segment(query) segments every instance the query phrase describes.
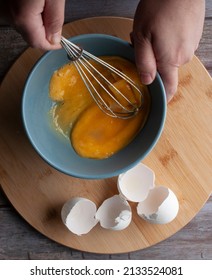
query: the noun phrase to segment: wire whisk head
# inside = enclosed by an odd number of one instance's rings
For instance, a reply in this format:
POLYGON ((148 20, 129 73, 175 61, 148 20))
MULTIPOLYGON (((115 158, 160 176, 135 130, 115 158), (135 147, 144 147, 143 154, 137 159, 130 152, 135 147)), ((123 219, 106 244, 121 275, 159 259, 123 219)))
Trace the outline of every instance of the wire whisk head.
POLYGON ((61 42, 62 47, 64 48, 67 54, 69 59, 73 62, 85 84, 89 92, 100 109, 109 116, 114 117, 126 119, 135 116, 143 106, 143 95, 139 86, 135 84, 133 80, 126 75, 121 71, 98 57, 95 56, 83 49, 66 39, 67 38, 62 37, 61 42), (104 67, 107 71, 101 71, 104 67))

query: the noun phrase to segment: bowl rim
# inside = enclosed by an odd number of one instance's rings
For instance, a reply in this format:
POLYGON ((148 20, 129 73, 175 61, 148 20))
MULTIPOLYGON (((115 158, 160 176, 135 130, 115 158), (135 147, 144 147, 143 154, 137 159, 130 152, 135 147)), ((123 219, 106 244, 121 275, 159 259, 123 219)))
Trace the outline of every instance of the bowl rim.
MULTIPOLYGON (((119 168, 112 172, 111 171, 106 173, 103 172, 95 175, 90 174, 86 174, 79 172, 68 170, 64 170, 61 166, 50 159, 44 154, 40 150, 37 145, 36 142, 31 135, 26 124, 25 112, 26 91, 34 72, 42 61, 46 59, 46 57, 54 52, 54 50, 50 50, 45 53, 36 61, 28 75, 26 79, 25 84, 23 89, 22 102, 22 118, 25 131, 29 139, 31 144, 34 148, 40 157, 51 166, 64 174, 74 177, 84 179, 101 179, 110 178, 121 174, 132 168, 143 160, 153 149, 157 143, 162 133, 165 124, 167 109, 167 104, 165 90, 162 80, 158 72, 157 72, 155 77, 160 85, 163 98, 162 99, 164 111, 163 109, 161 119, 161 124, 154 139, 151 144, 145 152, 135 160, 131 163, 122 168, 119 168)), ((93 38, 106 38, 114 40, 129 47, 130 45, 132 48, 132 44, 118 37, 106 34, 94 33, 89 34, 84 34, 78 35, 68 38, 68 39, 72 41, 76 41, 80 39, 93 38)))

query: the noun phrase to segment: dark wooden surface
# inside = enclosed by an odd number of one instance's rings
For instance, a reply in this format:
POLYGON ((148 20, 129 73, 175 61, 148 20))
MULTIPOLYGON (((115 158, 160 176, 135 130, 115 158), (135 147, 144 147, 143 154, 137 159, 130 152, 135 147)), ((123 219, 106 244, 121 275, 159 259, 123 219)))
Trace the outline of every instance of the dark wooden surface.
MULTIPOLYGON (((58 244, 42 235, 29 225, 16 211, 5 196, 0 185, 0 259, 99 259, 212 259, 212 195, 205 205, 192 221, 181 230, 168 239, 150 248, 126 254, 108 255, 101 255, 82 252, 71 249, 58 244)), ((138 1, 134 0, 129 1, 125 0, 115 1, 99 1, 67 0, 66 7, 65 21, 69 22, 77 19, 94 16, 122 16, 132 18, 138 1)), ((14 29, 9 26, 0 26, 0 82, 2 80, 13 63, 28 46, 14 29)), ((206 0, 206 14, 203 35, 198 49, 196 53, 210 74, 212 74, 212 0, 206 0)))

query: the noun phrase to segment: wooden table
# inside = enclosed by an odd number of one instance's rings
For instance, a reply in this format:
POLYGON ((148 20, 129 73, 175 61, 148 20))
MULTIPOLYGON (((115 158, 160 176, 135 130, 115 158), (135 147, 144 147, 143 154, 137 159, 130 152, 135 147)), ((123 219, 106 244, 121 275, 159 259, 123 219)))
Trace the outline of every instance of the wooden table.
MULTIPOLYGON (((210 197, 206 204, 192 221, 180 231, 168 239, 156 245, 146 249, 126 254, 106 255, 100 255, 80 252, 63 246, 45 237, 30 226, 16 211, 5 196, 0 187, 0 221, 1 225, 0 236, 0 259, 212 259, 212 225, 211 221, 212 205, 212 197, 210 197)), ((114 1, 108 1, 104 9, 99 9, 97 1, 90 1, 91 5, 87 10, 83 9, 83 4, 87 1, 66 1, 66 22, 85 17, 111 15, 118 16, 133 17, 134 11, 138 1, 116 1, 115 8, 113 5, 114 1)), ((8 69, 19 56, 28 46, 22 39, 20 35, 9 26, 0 26, 0 80, 3 79, 8 69)), ((206 0, 206 14, 203 34, 198 51, 196 53, 211 75, 212 72, 212 0, 206 0)))

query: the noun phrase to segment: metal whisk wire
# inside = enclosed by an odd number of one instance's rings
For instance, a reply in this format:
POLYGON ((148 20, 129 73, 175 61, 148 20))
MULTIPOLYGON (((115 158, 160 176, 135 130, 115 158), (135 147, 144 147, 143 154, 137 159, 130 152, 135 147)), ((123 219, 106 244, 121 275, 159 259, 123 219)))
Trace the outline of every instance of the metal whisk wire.
POLYGON ((139 87, 129 77, 119 70, 101 59, 95 56, 66 39, 67 38, 61 37, 61 44, 67 53, 68 57, 74 64, 85 84, 89 92, 100 109, 109 116, 114 117, 125 119, 132 117, 141 109, 142 105, 142 93, 139 87), (92 60, 101 65, 105 67, 110 71, 116 75, 123 79, 140 94, 140 104, 135 104, 108 80, 91 62, 92 60), (108 103, 96 87, 93 82, 88 75, 90 75, 93 79, 108 96, 113 100, 116 105, 115 111, 108 103), (122 99, 127 102, 127 106, 119 101, 112 93, 108 88, 108 87, 112 88, 122 99))

